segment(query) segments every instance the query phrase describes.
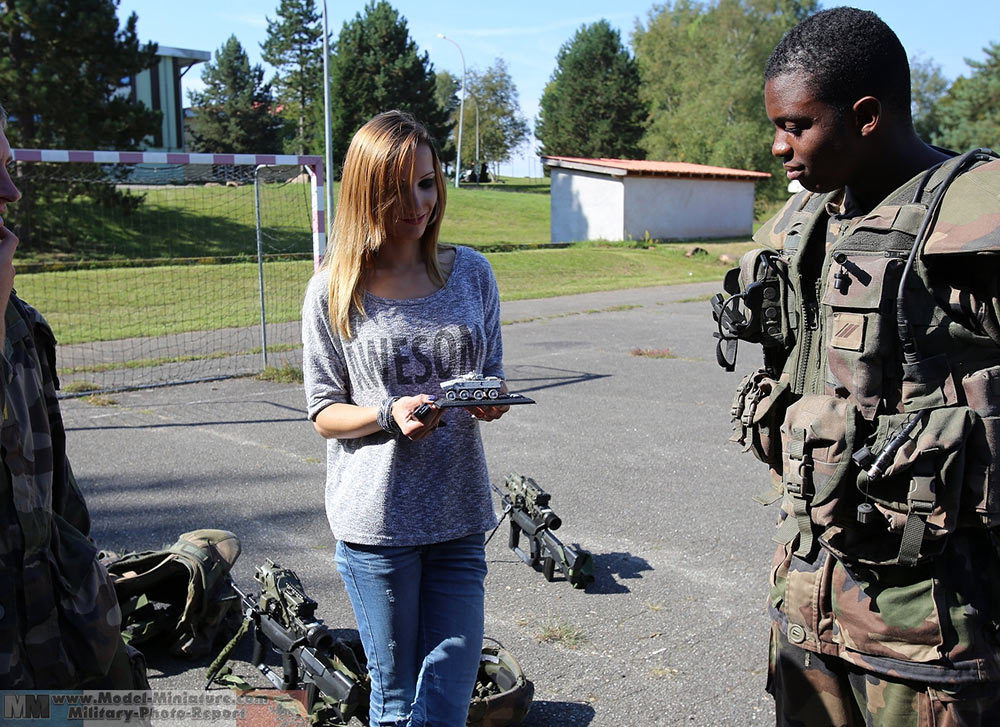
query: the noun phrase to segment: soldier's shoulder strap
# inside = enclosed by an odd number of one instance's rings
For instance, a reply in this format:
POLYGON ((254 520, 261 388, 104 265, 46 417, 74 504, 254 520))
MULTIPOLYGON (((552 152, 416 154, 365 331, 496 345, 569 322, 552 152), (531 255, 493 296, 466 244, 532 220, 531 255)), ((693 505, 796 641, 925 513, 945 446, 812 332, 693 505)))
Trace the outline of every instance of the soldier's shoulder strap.
POLYGON ((754 242, 766 247, 792 254, 800 246, 802 233, 811 219, 822 209, 829 195, 803 191, 791 197, 777 214, 762 225, 753 236, 754 242))

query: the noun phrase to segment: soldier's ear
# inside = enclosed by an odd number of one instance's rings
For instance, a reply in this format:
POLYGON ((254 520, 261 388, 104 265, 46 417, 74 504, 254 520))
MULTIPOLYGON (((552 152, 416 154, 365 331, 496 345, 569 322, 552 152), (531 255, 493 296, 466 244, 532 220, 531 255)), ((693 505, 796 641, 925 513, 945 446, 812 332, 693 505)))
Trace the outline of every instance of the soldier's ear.
POLYGON ((871 96, 865 96, 856 101, 852 106, 852 110, 854 114, 855 126, 860 136, 869 136, 875 133, 882 121, 882 116, 883 110, 879 100, 871 96))

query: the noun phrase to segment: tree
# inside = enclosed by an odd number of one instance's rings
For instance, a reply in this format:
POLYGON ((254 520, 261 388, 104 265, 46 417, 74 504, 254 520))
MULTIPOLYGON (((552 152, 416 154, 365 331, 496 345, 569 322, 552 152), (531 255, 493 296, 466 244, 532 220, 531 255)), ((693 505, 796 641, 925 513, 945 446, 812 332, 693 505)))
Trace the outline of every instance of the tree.
POLYGON ((914 128, 919 136, 926 141, 933 139, 939 132, 940 124, 937 107, 939 101, 950 85, 943 75, 940 66, 930 59, 924 59, 919 56, 912 56, 910 60, 911 90, 911 114, 914 128))
POLYGON ((213 61, 207 63, 202 72, 202 80, 205 84, 205 91, 189 93, 196 112, 188 125, 197 151, 211 153, 273 153, 279 150, 278 136, 280 121, 273 113, 273 101, 270 85, 263 81, 264 71, 260 65, 251 66, 247 54, 234 34, 215 52, 213 61))
POLYGON ((332 107, 331 112, 332 142, 335 164, 342 161, 354 132, 376 114, 388 110, 397 109, 411 113, 426 127, 440 149, 450 133, 447 114, 439 106, 435 96, 436 77, 427 53, 419 54, 415 43, 410 37, 406 21, 386 0, 371 0, 353 20, 344 23, 338 39, 330 70, 332 107))
POLYGON ((763 199, 775 199, 785 195, 785 181, 780 162, 771 156, 769 140, 774 135, 764 109, 762 86, 765 61, 783 34, 817 8, 816 0, 718 0, 707 5, 688 0, 681 0, 651 9, 645 28, 638 24, 632 38, 642 82, 639 93, 649 107, 649 123, 641 143, 651 158, 769 171, 775 176, 761 190, 763 199))
POLYGON ((13 147, 134 150, 157 129, 162 116, 121 93, 123 81, 151 66, 156 58, 156 44, 140 45, 136 34, 137 16, 133 12, 120 30, 116 13, 118 0, 22 0, 4 3, 0 15, 0 36, 7 44, 0 56, 0 81, 5 109, 16 122, 6 132, 13 147))
MULTIPOLYGON (((509 160, 516 149, 528 140, 528 125, 520 110, 518 92, 502 58, 497 58, 492 66, 482 73, 472 68, 467 73, 467 90, 462 139, 462 169, 470 167, 475 163, 476 141, 476 106, 478 102, 480 161, 496 165, 509 160)), ((458 115, 456 111, 455 124, 458 115)))
MULTIPOLYGON (((3 103, 13 123, 5 131, 12 146, 49 149, 136 149, 156 133, 162 119, 160 111, 153 111, 122 92, 129 78, 150 67, 156 61, 156 44, 138 44, 136 14, 132 12, 121 29, 116 15, 118 0, 19 0, 0 3, 0 37, 6 43, 0 55, 0 86, 3 103)), ((30 177, 22 167, 15 173, 24 198, 7 214, 7 224, 16 227, 23 249, 37 248, 59 237, 71 246, 81 238, 78 230, 66 230, 52 202, 66 201, 84 194, 103 206, 133 209, 141 203, 143 197, 116 190, 112 185, 44 180, 36 164, 30 177)), ((95 177, 124 176, 124 169, 93 169, 95 177)))
POLYGON ((965 60, 972 70, 971 76, 958 78, 936 106, 940 129, 934 140, 938 144, 956 150, 965 150, 980 146, 995 147, 1000 146, 1000 44, 994 42, 985 48, 986 59, 982 61, 965 60))
POLYGON ((593 24, 582 26, 571 39, 560 48, 556 61, 556 68, 540 99, 540 113, 535 126, 535 135, 542 145, 541 153, 596 158, 644 158, 645 154, 639 143, 642 136, 646 110, 639 96, 639 76, 638 65, 621 42, 620 34, 604 19, 593 24))
MULTIPOLYGON (((448 118, 457 117, 456 113, 460 105, 459 90, 461 86, 461 80, 449 72, 443 70, 437 72, 435 79, 435 99, 440 109, 446 114, 448 118)), ((456 156, 456 147, 454 134, 449 133, 445 140, 439 142, 439 156, 442 164, 446 166, 454 164, 456 156)))
POLYGON ((267 38, 261 45, 263 60, 275 68, 277 72, 272 82, 277 103, 281 106, 281 114, 294 131, 285 144, 286 151, 298 154, 316 151, 323 147, 322 126, 317 123, 322 117, 321 109, 323 99, 322 76, 322 37, 321 16, 316 12, 314 0, 281 0, 275 21, 267 18, 267 38))

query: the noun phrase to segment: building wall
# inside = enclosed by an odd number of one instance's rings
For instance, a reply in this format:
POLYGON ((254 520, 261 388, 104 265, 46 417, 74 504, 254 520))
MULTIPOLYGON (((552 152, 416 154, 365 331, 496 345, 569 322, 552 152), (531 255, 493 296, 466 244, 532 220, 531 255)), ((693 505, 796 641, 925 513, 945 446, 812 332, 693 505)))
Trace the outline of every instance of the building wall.
POLYGON ((551 168, 551 242, 568 242, 584 240, 623 240, 624 193, 625 189, 620 177, 551 168))
POLYGON ((183 99, 179 97, 180 90, 174 58, 161 56, 152 68, 140 72, 135 78, 136 99, 151 109, 160 111, 162 115, 160 132, 154 136, 147 138, 143 148, 148 151, 184 152, 183 141, 183 129, 181 117, 183 99))
POLYGON ((683 239, 751 236, 754 214, 754 183, 749 181, 631 176, 624 180, 624 230, 626 239, 642 239, 648 231, 650 237, 657 239, 683 239))

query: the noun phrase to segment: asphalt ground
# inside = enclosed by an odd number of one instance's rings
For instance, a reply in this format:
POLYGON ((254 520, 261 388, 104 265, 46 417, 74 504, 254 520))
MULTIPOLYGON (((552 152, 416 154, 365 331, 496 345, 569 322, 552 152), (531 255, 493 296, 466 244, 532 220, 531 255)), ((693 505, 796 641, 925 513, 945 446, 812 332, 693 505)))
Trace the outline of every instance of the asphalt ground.
MULTIPOLYGON (((768 622, 764 602, 773 547, 769 538, 776 513, 750 499, 767 484, 763 466, 728 442, 729 406, 740 374, 724 372, 715 362, 712 320, 706 298, 716 284, 694 284, 505 303, 502 309, 506 372, 511 389, 536 399, 537 405, 515 407, 499 421, 481 425, 493 482, 511 471, 529 475, 552 495, 551 504, 564 523, 555 534, 567 544, 582 546, 594 555, 596 582, 582 592, 561 581, 549 583, 508 550, 506 522, 488 546, 486 632, 513 653, 535 686, 535 700, 525 726, 742 725, 773 722, 773 708, 765 690, 768 622), (668 353, 667 358, 635 354, 634 349, 668 353)), ((194 528, 217 527, 237 532, 244 549, 233 575, 242 586, 253 586, 253 570, 268 557, 296 571, 329 627, 346 636, 357 632, 351 609, 333 562, 334 546, 323 507, 325 444, 305 418, 302 386, 239 379, 112 395, 114 405, 97 406, 85 400, 63 401, 71 461, 92 510, 93 536, 103 549, 155 549, 194 528)), ((189 663, 148 652, 154 688, 202 689, 208 658, 189 663)), ((754 369, 759 358, 749 345, 741 350, 740 371, 754 369)), ((266 681, 241 661, 236 671, 263 687, 266 681)))

